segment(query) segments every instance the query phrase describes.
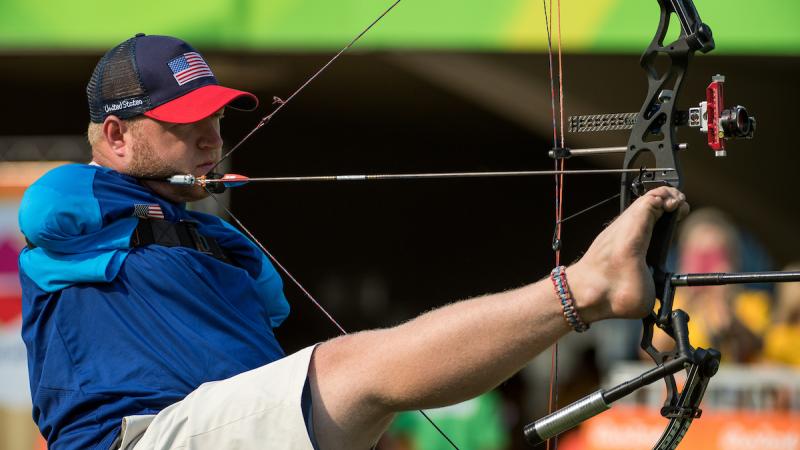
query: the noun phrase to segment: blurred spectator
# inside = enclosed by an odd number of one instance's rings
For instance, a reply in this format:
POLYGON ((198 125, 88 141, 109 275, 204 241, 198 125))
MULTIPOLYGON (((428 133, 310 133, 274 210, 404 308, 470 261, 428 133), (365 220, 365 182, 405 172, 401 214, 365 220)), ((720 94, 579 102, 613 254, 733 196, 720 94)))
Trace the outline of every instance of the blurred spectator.
MULTIPOLYGON (((690 315, 689 332, 693 346, 707 348, 712 347, 722 352, 724 362, 751 362, 759 357, 762 349, 762 338, 769 324, 769 296, 762 291, 749 290, 741 285, 680 287, 676 294, 674 308, 686 311, 690 315)), ((724 213, 711 209, 700 209, 685 219, 678 237, 679 263, 678 271, 692 273, 723 272, 734 272, 740 270, 741 264, 740 242, 736 228, 724 213)), ((657 333, 655 343, 659 349, 665 350, 671 347, 673 342, 663 333, 657 333)))
MULTIPOLYGON (((495 390, 474 398, 448 407, 426 410, 426 414, 461 448, 473 450, 505 450, 509 443, 509 430, 504 420, 502 397, 495 390)), ((449 450, 453 448, 419 412, 412 411, 399 414, 381 442, 380 449, 391 450, 449 450)))
MULTIPOLYGON (((780 283, 777 287, 775 307, 771 325, 764 338, 764 359, 768 361, 792 365, 800 367, 800 283, 780 283)), ((784 270, 800 271, 800 263, 793 263, 784 270)))

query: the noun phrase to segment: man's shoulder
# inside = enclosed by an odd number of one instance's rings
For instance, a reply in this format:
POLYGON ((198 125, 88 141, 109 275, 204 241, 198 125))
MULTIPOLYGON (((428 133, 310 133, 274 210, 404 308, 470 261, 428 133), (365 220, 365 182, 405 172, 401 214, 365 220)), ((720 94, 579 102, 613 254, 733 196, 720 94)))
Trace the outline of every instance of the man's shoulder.
POLYGON ((93 193, 93 187, 96 177, 109 178, 114 178, 115 171, 100 166, 84 164, 67 164, 49 170, 37 180, 26 190, 21 207, 26 208, 44 203, 52 203, 56 200, 78 197, 91 197, 93 193))
POLYGON ((134 179, 109 168, 94 164, 89 164, 69 163, 49 170, 32 184, 29 189, 46 188, 57 189, 64 194, 70 194, 92 185, 96 180, 100 180, 110 183, 131 183, 134 179))
POLYGON ((37 228, 48 223, 48 228, 68 226, 65 231, 67 235, 83 234, 86 230, 95 230, 103 227, 105 222, 112 222, 118 219, 131 216, 137 204, 154 204, 158 202, 156 197, 131 177, 101 166, 82 164, 67 164, 48 171, 28 188, 23 196, 19 212, 20 225, 24 233, 30 237, 35 233, 26 233, 26 228, 37 228))
POLYGON ((89 164, 69 163, 51 169, 34 182, 33 185, 53 185, 68 182, 76 177, 93 176, 94 173, 104 169, 100 166, 89 164))
MULTIPOLYGON (((20 266, 32 274, 47 268, 56 277, 59 270, 77 266, 75 258, 82 258, 99 270, 107 270, 96 258, 121 259, 118 250, 127 250, 131 233, 136 225, 136 218, 131 216, 135 202, 124 189, 133 189, 126 186, 122 175, 103 167, 78 164, 68 164, 49 171, 27 189, 21 203, 18 216, 20 229, 31 244, 20 256, 20 266), (116 179, 119 188, 107 187, 115 184, 116 179)), ((44 285, 40 276, 33 278, 40 286, 44 285)))
POLYGON ((75 164, 68 164, 50 170, 37 180, 25 191, 20 205, 19 214, 20 227, 26 236, 31 237, 38 234, 45 228, 49 228, 63 222, 60 218, 63 210, 68 210, 86 218, 96 215, 94 206, 97 202, 92 202, 91 184, 93 177, 91 172, 96 170, 92 166, 75 164))

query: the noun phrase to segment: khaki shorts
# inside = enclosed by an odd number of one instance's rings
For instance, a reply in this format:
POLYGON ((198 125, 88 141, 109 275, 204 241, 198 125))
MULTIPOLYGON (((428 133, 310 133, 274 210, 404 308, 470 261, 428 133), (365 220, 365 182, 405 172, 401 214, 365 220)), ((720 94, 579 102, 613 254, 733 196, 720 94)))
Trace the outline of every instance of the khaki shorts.
POLYGON ((180 449, 214 450, 253 449, 313 450, 301 408, 301 398, 314 345, 272 363, 227 379, 203 384, 181 401, 169 406, 156 415, 130 416, 123 418, 120 450, 157 450, 180 449))

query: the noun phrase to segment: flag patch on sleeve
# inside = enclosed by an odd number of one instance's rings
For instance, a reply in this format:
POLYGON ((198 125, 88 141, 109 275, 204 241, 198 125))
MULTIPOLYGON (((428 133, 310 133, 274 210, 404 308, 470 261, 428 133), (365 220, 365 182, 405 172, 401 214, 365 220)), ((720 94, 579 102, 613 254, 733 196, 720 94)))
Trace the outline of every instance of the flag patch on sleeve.
POLYGON ((149 218, 164 219, 164 215, 160 205, 156 204, 135 204, 133 216, 141 218, 149 218))

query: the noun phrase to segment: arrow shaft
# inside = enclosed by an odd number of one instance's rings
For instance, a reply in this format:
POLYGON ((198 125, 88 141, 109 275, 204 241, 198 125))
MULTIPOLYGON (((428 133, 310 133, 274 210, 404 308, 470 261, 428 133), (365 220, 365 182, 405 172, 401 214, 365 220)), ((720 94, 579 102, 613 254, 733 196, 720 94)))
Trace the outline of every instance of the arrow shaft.
MULTIPOLYGON (((353 181, 402 180, 427 179, 479 178, 541 176, 564 175, 586 175, 649 172, 670 172, 675 170, 671 168, 656 168, 654 169, 609 169, 567 170, 514 171, 457 172, 429 173, 385 174, 362 174, 340 175, 305 176, 265 177, 247 178, 247 182, 312 182, 353 181)), ((225 183, 226 179, 206 179, 203 183, 225 183)))

